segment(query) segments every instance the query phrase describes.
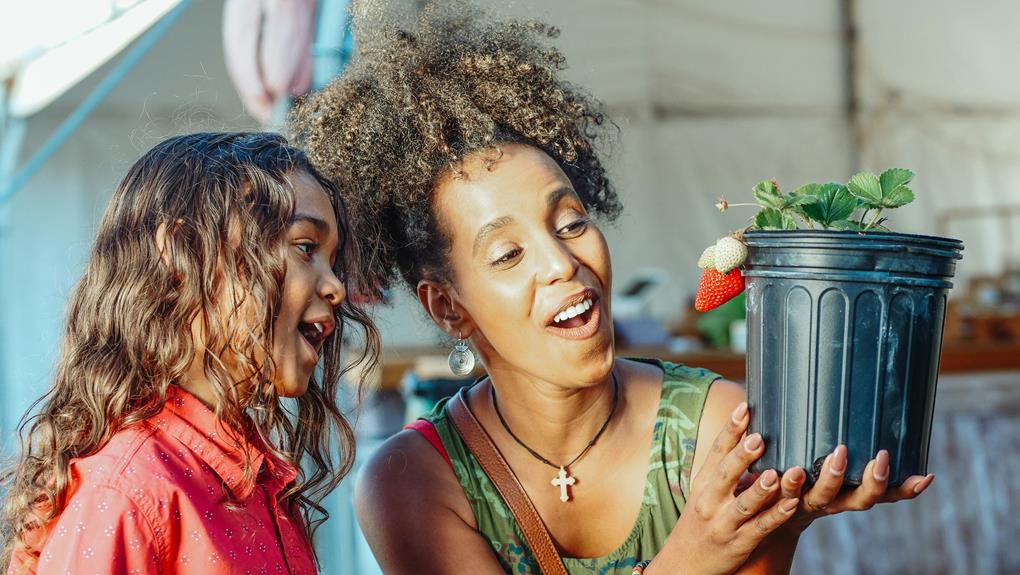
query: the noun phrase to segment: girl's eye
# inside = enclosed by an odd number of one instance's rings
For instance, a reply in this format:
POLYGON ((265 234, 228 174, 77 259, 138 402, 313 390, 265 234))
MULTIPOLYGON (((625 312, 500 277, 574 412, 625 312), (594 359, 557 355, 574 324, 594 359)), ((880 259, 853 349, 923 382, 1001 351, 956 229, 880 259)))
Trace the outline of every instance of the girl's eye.
POLYGON ((318 248, 318 244, 310 242, 296 244, 297 249, 307 256, 312 255, 316 250, 318 248))
POLYGON ((490 263, 494 267, 502 265, 509 263, 519 256, 521 252, 521 248, 514 248, 490 263))
POLYGON ((575 237, 581 235, 587 228, 590 222, 590 218, 580 218, 559 229, 557 233, 565 237, 575 237))

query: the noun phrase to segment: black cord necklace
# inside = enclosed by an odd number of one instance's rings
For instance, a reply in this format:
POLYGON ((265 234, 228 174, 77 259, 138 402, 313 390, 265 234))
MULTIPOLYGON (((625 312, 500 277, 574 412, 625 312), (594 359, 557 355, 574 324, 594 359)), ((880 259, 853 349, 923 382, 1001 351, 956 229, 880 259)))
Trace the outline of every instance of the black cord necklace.
POLYGON ((522 447, 538 460, 553 468, 558 470, 558 475, 551 481, 552 485, 560 489, 560 500, 566 502, 570 500, 570 496, 566 487, 576 484, 576 479, 570 475, 568 470, 592 448, 608 426, 617 408, 619 396, 619 387, 615 371, 611 372, 614 390, 611 411, 598 431, 588 444, 575 458, 565 465, 557 465, 541 455, 524 443, 510 428, 499 408, 493 386, 490 381, 490 396, 495 411, 502 425, 509 435, 522 447))

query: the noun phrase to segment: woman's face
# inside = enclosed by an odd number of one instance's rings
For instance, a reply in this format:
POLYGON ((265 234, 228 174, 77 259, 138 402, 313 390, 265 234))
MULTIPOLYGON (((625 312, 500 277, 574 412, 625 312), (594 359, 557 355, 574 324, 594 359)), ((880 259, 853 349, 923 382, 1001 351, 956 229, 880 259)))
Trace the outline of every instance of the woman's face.
POLYGON ((338 253, 339 240, 337 223, 332 206, 324 190, 313 177, 303 172, 297 172, 288 176, 294 189, 295 205, 294 214, 285 235, 286 249, 286 273, 283 281, 280 311, 275 321, 272 356, 275 366, 273 379, 278 395, 286 397, 300 396, 306 391, 309 380, 318 361, 323 342, 336 328, 333 308, 341 304, 346 296, 345 287, 333 270, 338 253))
POLYGON ((450 265, 453 277, 450 296, 463 313, 466 327, 490 371, 505 370, 523 372, 547 381, 568 385, 584 385, 599 382, 610 372, 613 359, 613 332, 610 310, 611 264, 605 237, 591 220, 563 171, 547 154, 531 146, 509 144, 502 147, 503 155, 486 170, 483 152, 465 159, 463 177, 444 176, 436 185, 435 206, 440 225, 451 241, 450 265))

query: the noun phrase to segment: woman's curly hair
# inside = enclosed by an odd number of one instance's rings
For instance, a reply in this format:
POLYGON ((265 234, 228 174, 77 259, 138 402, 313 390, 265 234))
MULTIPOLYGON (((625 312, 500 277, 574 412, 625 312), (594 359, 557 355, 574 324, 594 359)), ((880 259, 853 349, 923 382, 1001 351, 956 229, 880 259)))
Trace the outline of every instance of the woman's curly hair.
POLYGON ((438 225, 431 201, 436 180, 445 174, 460 175, 460 161, 473 152, 490 151, 489 165, 499 157, 501 143, 519 143, 535 146, 551 156, 565 172, 586 208, 610 221, 623 209, 596 151, 609 123, 597 102, 557 76, 565 67, 565 59, 550 42, 559 31, 540 22, 496 21, 463 2, 445 2, 426 5, 412 28, 404 30, 380 14, 379 6, 361 5, 353 20, 358 52, 344 74, 321 91, 298 103, 289 121, 293 139, 304 148, 314 166, 345 188, 353 228, 362 249, 359 288, 370 291, 390 287, 399 274, 413 289, 422 278, 450 281, 446 257, 449 246, 438 225))

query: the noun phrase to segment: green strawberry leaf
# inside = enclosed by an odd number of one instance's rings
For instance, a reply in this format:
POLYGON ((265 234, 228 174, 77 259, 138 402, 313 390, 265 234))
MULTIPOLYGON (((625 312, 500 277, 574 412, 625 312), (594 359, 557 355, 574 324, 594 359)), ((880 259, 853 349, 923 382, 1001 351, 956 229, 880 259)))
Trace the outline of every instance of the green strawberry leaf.
POLYGON ((900 185, 886 194, 882 201, 882 207, 887 208, 895 208, 900 207, 913 201, 914 199, 914 195, 911 189, 904 185, 900 185))
POLYGON ((857 199, 852 196, 846 187, 838 183, 828 183, 818 186, 815 190, 817 201, 812 204, 803 206, 803 211, 810 219, 819 223, 826 227, 831 227, 834 222, 848 218, 857 207, 857 199))
POLYGON ((813 195, 792 195, 784 198, 784 205, 788 208, 798 206, 803 206, 817 203, 820 199, 813 195))
POLYGON ((823 184, 813 183, 803 185, 787 195, 781 192, 775 180, 760 181, 753 189, 756 202, 761 208, 755 218, 752 228, 764 230, 797 230, 798 222, 810 228, 820 227, 826 229, 857 231, 887 230, 882 224, 886 219, 881 218, 883 210, 900 207, 914 200, 914 192, 907 186, 916 175, 910 170, 902 168, 891 168, 882 172, 880 176, 867 172, 856 173, 846 185, 833 182, 823 184))
POLYGON ((841 231, 852 231, 861 232, 865 230, 865 225, 864 225, 857 221, 849 220, 843 220, 835 221, 829 226, 833 229, 841 231))
POLYGON ((775 208, 764 208, 755 216, 755 228, 763 230, 790 230, 797 229, 796 222, 787 214, 775 208))
POLYGON ((900 168, 890 168, 883 172, 880 177, 880 182, 883 196, 888 197, 890 193, 898 188, 907 184, 912 180, 915 174, 911 170, 900 168))
POLYGON ((801 186, 790 193, 792 196, 816 197, 821 185, 816 183, 810 183, 801 186))
POLYGON ((784 199, 773 181, 761 181, 754 187, 753 192, 756 199, 760 204, 766 208, 773 208, 779 210, 785 209, 784 199))
POLYGON ((877 207, 882 206, 883 192, 882 186, 878 177, 871 173, 861 172, 853 176, 848 183, 848 190, 856 197, 865 201, 867 205, 877 207))

